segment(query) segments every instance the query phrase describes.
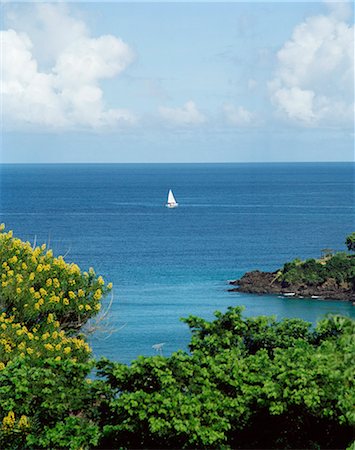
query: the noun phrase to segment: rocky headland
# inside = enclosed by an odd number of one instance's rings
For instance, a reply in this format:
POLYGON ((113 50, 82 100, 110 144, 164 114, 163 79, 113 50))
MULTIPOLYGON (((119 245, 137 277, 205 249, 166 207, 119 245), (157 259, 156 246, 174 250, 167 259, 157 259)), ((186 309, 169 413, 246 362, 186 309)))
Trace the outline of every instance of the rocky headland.
POLYGON ((285 281, 282 276, 282 271, 270 272, 262 272, 257 270, 248 272, 240 279, 229 282, 234 287, 228 290, 257 294, 269 294, 282 295, 289 298, 309 298, 330 299, 348 301, 352 301, 355 306, 355 289, 353 283, 348 281, 339 281, 331 277, 319 282, 305 282, 301 280, 292 282, 285 281))

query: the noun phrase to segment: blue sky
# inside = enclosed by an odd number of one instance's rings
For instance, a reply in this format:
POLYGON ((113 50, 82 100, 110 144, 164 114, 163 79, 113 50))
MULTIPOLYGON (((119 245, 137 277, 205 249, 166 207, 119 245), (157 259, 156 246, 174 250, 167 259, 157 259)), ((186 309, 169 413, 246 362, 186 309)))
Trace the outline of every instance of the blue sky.
POLYGON ((322 2, 192 2, 88 3, 2 3, 1 45, 2 79, 1 103, 3 120, 1 162, 167 162, 354 161, 354 37, 352 2, 322 2))

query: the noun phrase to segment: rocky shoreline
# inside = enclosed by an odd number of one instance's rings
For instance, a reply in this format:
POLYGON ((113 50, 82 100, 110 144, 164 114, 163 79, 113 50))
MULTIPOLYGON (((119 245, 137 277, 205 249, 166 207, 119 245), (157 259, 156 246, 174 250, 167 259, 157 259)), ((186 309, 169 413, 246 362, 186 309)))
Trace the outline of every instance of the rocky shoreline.
POLYGON ((257 294, 267 294, 282 295, 291 298, 313 298, 351 301, 355 306, 355 291, 351 284, 346 282, 339 284, 331 277, 321 284, 289 283, 278 280, 278 272, 263 272, 257 271, 248 272, 239 280, 230 281, 229 284, 235 286, 228 291, 234 291, 257 294))

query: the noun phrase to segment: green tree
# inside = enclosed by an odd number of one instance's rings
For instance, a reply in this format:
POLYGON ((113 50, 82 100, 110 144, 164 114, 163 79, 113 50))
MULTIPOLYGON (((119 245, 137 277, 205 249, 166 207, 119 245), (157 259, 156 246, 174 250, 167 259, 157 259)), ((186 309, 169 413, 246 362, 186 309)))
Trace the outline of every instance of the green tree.
POLYGON ((347 237, 345 242, 347 247, 349 251, 355 251, 355 231, 348 236, 347 237))
POLYGON ((210 322, 194 316, 184 320, 192 329, 191 354, 179 351, 168 358, 158 356, 147 358, 140 357, 129 366, 104 360, 98 363, 99 375, 104 378, 97 386, 101 400, 100 425, 103 429, 103 447, 142 448, 344 448, 350 443, 355 419, 352 406, 355 401, 354 370, 354 321, 341 317, 331 317, 322 321, 312 331, 310 324, 298 319, 278 322, 269 317, 243 318, 240 308, 229 308, 225 314, 216 313, 216 319, 210 322))

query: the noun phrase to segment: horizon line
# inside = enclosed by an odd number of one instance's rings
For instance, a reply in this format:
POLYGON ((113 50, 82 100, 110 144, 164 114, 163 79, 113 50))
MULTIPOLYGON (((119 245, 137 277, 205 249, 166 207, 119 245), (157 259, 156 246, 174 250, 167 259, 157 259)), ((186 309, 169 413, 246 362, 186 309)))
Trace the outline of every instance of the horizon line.
POLYGON ((351 163, 355 163, 355 160, 340 160, 338 161, 219 161, 213 162, 209 161, 175 162, 157 162, 153 161, 149 162, 145 161, 145 162, 90 162, 81 161, 73 162, 49 162, 51 161, 43 162, 1 162, 0 160, 0 165, 116 165, 120 164, 133 165, 151 164, 158 165, 173 165, 204 164, 250 164, 328 164, 351 163))

